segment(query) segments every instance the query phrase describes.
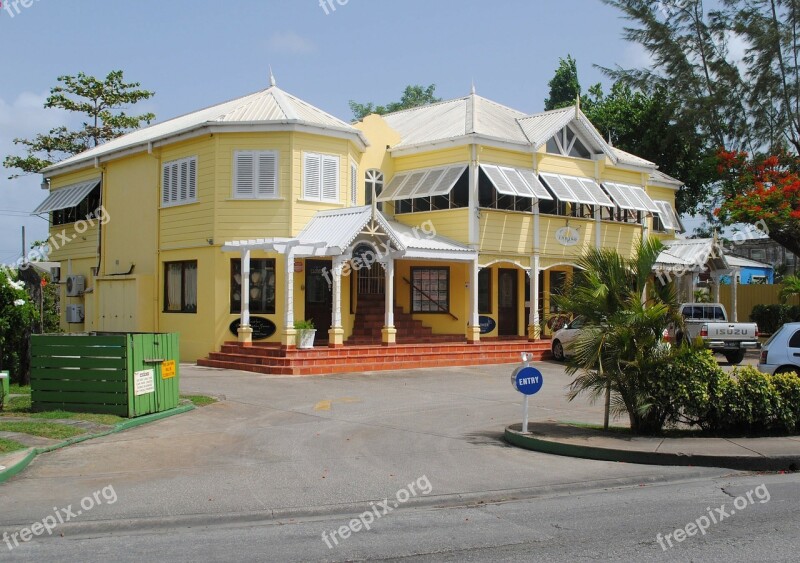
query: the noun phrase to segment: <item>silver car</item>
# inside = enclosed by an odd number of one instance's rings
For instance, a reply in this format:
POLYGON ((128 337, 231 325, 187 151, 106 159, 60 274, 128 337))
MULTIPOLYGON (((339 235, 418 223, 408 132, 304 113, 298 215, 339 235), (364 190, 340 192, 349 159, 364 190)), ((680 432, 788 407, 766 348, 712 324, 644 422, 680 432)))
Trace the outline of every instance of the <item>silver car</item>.
POLYGON ((784 324, 763 346, 758 366, 759 371, 771 374, 794 372, 800 373, 800 322, 784 324))

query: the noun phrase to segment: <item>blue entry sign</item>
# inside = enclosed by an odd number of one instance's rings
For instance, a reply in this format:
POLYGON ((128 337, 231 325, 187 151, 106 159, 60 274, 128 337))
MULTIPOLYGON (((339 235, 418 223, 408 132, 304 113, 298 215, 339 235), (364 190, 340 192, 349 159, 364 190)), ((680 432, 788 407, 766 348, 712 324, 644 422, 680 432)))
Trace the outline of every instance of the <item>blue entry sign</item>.
POLYGON ((543 383, 543 377, 541 372, 536 368, 528 366, 518 367, 513 373, 512 378, 512 383, 515 389, 525 395, 533 395, 541 390, 543 383))

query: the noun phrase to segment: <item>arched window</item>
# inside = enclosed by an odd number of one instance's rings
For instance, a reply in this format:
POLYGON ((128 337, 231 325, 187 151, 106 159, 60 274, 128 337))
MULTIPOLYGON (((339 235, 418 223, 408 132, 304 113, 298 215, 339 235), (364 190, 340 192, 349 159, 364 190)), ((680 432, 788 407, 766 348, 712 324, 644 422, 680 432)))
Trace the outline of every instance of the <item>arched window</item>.
MULTIPOLYGON (((383 191, 384 185, 384 175, 380 170, 374 169, 366 170, 365 179, 365 205, 372 205, 373 192, 376 197, 383 191)), ((383 206, 379 203, 378 205, 379 209, 383 206)))

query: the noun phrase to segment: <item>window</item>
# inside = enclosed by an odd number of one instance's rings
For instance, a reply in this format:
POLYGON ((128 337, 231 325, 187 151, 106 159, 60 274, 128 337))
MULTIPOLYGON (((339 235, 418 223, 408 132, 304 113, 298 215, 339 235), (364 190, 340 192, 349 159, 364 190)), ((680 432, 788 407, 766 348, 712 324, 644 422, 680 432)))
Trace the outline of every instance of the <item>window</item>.
MULTIPOLYGON (((275 314, 275 288, 276 276, 274 259, 250 259, 250 284, 248 289, 250 298, 249 311, 254 314, 275 314)), ((231 301, 230 311, 233 315, 241 312, 242 290, 241 259, 231 259, 230 303, 231 301)))
POLYGON ((653 230, 656 232, 666 232, 667 230, 666 226, 663 223, 659 214, 653 214, 653 230))
MULTIPOLYGON (((365 182, 365 205, 372 205, 373 194, 377 197, 382 193, 384 186, 384 175, 380 170, 373 169, 366 171, 365 182)), ((378 208, 382 210, 382 203, 378 203, 378 208)))
POLYGON ((548 153, 587 159, 591 158, 591 154, 582 141, 578 138, 570 127, 565 127, 547 142, 546 149, 548 153))
POLYGON ((96 218, 98 217, 97 212, 100 207, 101 189, 98 184, 78 205, 62 209, 52 211, 52 225, 61 225, 74 223, 81 220, 96 218))
POLYGON ((492 312, 491 285, 492 273, 490 269, 484 268, 479 271, 478 278, 478 302, 479 314, 488 314, 492 312))
POLYGON ((168 162, 163 165, 162 182, 162 206, 169 206, 197 202, 197 157, 190 157, 182 159, 168 162))
POLYGON ((182 261, 165 263, 165 271, 164 312, 185 313, 197 313, 197 261, 182 261))
POLYGON ((233 190, 233 197, 241 199, 273 199, 278 197, 278 153, 274 151, 236 151, 234 155, 233 190))
POLYGON ((412 267, 411 272, 412 279, 411 298, 413 313, 447 313, 449 309, 449 267, 435 267, 431 268, 419 267, 412 267))
POLYGON ((800 348, 800 331, 796 331, 792 336, 789 341, 788 346, 790 348, 800 348))
POLYGON ((325 155, 307 152, 304 156, 304 167, 303 198, 312 201, 319 201, 339 203, 339 157, 331 155, 325 155))

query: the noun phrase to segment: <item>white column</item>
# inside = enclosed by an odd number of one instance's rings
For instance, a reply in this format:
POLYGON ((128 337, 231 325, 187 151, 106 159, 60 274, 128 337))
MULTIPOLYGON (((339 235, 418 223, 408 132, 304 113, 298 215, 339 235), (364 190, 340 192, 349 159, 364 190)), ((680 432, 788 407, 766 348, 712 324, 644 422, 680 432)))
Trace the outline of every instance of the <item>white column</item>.
POLYGON ((332 262, 333 272, 333 279, 332 296, 333 300, 332 307, 332 328, 342 328, 341 300, 342 268, 344 260, 343 257, 339 256, 334 258, 332 262))
POLYGON ((241 252, 241 275, 240 292, 241 302, 240 325, 237 331, 238 341, 243 345, 248 346, 252 344, 252 329, 250 325, 250 249, 243 249, 241 252))
POLYGON ((731 274, 732 280, 732 307, 731 318, 732 322, 738 322, 738 284, 739 280, 740 270, 734 269, 731 274))
POLYGON ((529 283, 530 287, 530 300, 529 325, 532 330, 529 330, 529 339, 540 339, 541 335, 539 311, 539 280, 540 258, 537 252, 532 258, 529 283))
POLYGON ((595 246, 599 251, 602 247, 602 234, 601 211, 601 206, 597 205, 596 204, 594 213, 595 225, 595 246))
POLYGON ((719 303, 720 301, 720 294, 721 276, 718 274, 712 274, 711 278, 712 278, 714 286, 714 302, 719 303))
POLYGON ((292 252, 288 251, 286 255, 286 283, 284 299, 285 317, 285 324, 286 328, 294 329, 294 257, 292 252))
POLYGON ((241 317, 240 326, 245 327, 250 327, 250 261, 251 253, 250 249, 243 249, 241 255, 241 317))
POLYGON ((394 280, 395 264, 393 258, 388 258, 385 265, 385 328, 394 328, 394 280))
POLYGON ((468 229, 469 245, 476 250, 478 249, 480 224, 478 215, 479 211, 479 172, 477 156, 477 145, 471 145, 471 157, 469 169, 469 192, 468 196, 469 220, 468 229))
POLYGON ((467 328, 467 340, 470 342, 480 342, 480 336, 479 312, 478 299, 478 275, 479 271, 478 258, 470 262, 468 267, 469 271, 468 279, 469 287, 469 320, 467 328))

